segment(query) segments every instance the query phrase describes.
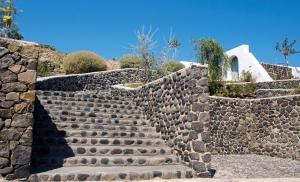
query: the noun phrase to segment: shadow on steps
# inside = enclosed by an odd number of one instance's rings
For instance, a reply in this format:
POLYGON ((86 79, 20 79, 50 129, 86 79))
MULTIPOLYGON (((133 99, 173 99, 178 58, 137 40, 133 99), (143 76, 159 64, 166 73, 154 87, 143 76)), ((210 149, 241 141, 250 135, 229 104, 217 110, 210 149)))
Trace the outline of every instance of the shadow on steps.
POLYGON ((33 137, 33 141, 31 161, 31 174, 47 171, 53 169, 59 168, 63 166, 64 159, 75 156, 71 148, 65 139, 66 132, 58 130, 55 124, 52 120, 48 113, 44 108, 37 96, 35 104, 34 118, 33 137))

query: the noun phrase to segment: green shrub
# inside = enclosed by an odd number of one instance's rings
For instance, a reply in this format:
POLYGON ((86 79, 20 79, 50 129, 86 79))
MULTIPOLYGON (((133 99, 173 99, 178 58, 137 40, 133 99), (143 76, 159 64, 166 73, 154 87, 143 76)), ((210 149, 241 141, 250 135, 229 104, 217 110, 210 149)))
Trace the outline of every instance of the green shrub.
POLYGON ((209 83, 209 87, 210 95, 226 97, 239 98, 252 97, 252 96, 256 90, 256 86, 254 83, 240 84, 230 84, 226 85, 222 82, 218 81, 213 81, 209 83))
POLYGON ((70 54, 65 57, 63 67, 66 74, 81 73, 86 73, 98 71, 104 71, 108 68, 107 67, 105 60, 103 58, 92 52, 84 51, 78 51, 80 52, 75 52, 70 54))
POLYGON ((300 84, 297 88, 296 86, 294 93, 295 91, 295 94, 300 94, 300 84))
POLYGON ((57 51, 57 50, 54 46, 46 44, 40 44, 41 47, 52 50, 53 51, 57 51))
POLYGON ((132 55, 127 55, 123 56, 120 60, 120 67, 123 68, 142 68, 143 64, 143 60, 140 58, 136 56, 132 55))
POLYGON ((227 97, 228 94, 226 89, 224 85, 224 82, 216 81, 212 81, 210 82, 209 83, 209 89, 210 95, 220 96, 227 97))
POLYGON ((162 65, 160 69, 163 74, 166 75, 180 70, 184 68, 185 67, 182 63, 175 61, 169 61, 163 64, 162 65))
POLYGON ((243 85, 239 84, 234 84, 226 85, 226 88, 228 95, 227 95, 228 97, 239 98, 251 97, 252 95, 256 90, 256 85, 253 83, 248 83, 243 85))
POLYGON ((241 81, 246 82, 255 82, 256 81, 251 72, 249 71, 247 71, 243 70, 241 76, 241 81))
POLYGON ((50 66, 47 62, 38 62, 37 71, 37 75, 38 77, 42 77, 51 76, 54 70, 54 68, 50 66))

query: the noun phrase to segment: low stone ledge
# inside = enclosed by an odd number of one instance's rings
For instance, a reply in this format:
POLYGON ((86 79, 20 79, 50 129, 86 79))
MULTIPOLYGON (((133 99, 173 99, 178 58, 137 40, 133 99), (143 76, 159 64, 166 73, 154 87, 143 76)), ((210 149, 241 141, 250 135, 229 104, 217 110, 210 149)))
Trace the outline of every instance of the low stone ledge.
MULTIPOLYGON (((137 82, 143 81, 146 75, 144 71, 145 70, 129 68, 127 69, 122 69, 106 71, 88 73, 80 74, 72 74, 68 75, 54 76, 39 78, 37 84, 37 90, 45 90, 66 91, 70 91, 93 90, 101 90, 110 89, 112 85, 120 84, 126 82, 126 83, 137 82)), ((162 76, 155 72, 152 74, 151 81, 161 77, 162 76)))

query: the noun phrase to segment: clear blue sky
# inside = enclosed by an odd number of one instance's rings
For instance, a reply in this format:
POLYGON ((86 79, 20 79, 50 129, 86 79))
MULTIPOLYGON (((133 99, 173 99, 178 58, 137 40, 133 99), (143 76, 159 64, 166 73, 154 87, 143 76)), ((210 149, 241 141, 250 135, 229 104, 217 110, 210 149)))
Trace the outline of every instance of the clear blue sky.
MULTIPOLYGON (((23 11, 16 20, 26 40, 53 45, 59 50, 65 52, 70 52, 80 50, 88 50, 93 51, 108 59, 115 57, 121 57, 123 54, 130 53, 127 45, 136 43, 135 31, 142 26, 151 26, 158 29, 156 36, 158 42, 157 49, 161 48, 164 41, 168 36, 171 27, 176 37, 181 40, 182 46, 178 53, 178 59, 185 60, 191 60, 193 55, 191 40, 197 38, 213 38, 222 44, 225 50, 233 48, 242 44, 249 44, 251 50, 258 59, 270 63, 283 63, 283 57, 274 50, 276 42, 283 40, 285 36, 298 40, 295 47, 300 50, 300 0, 16 0, 16 6, 23 11)), ((300 54, 289 56, 290 64, 300 66, 300 54)))

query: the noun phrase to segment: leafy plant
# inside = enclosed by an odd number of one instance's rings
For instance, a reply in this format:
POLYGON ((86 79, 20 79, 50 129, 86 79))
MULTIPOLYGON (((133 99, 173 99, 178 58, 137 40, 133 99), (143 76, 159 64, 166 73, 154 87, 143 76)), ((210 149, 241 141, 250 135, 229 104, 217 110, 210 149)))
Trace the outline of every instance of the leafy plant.
POLYGON ((132 55, 127 55, 123 56, 120 60, 120 67, 123 68, 142 68, 143 66, 143 60, 140 58, 136 56, 132 55))
POLYGON ((210 95, 221 96, 226 97, 228 94, 226 89, 225 86, 224 82, 218 81, 212 81, 210 82, 209 83, 209 89, 210 95))
POLYGON ((210 95, 226 97, 239 98, 252 97, 252 96, 256 90, 256 86, 254 83, 240 84, 225 84, 224 82, 216 81, 211 81, 213 82, 209 82, 209 87, 210 95))
POLYGON ((256 81, 251 72, 249 71, 247 71, 243 70, 241 75, 241 79, 240 80, 244 82, 255 82, 256 81))
POLYGON ((180 70, 184 68, 185 66, 181 63, 177 61, 171 61, 163 63, 160 69, 161 73, 164 75, 166 75, 180 70))
POLYGON ((202 64, 208 64, 208 70, 210 79, 212 82, 217 81, 221 81, 223 77, 227 73, 229 66, 229 62, 230 62, 228 58, 225 54, 221 45, 214 40, 210 39, 200 39, 202 40, 198 40, 194 41, 194 47, 198 61, 202 64))
POLYGON ((42 77, 51 76, 54 70, 54 68, 50 66, 49 65, 47 62, 38 62, 37 69, 37 76, 42 77))
POLYGON ((85 73, 97 71, 105 71, 107 68, 107 66, 104 59, 96 54, 92 52, 84 51, 80 51, 68 55, 65 57, 63 67, 66 73, 66 74, 79 73, 85 73))
POLYGON ((242 98, 249 97, 254 93, 256 89, 256 85, 253 83, 248 83, 243 85, 239 84, 234 84, 226 85, 226 89, 228 94, 227 96, 237 98, 235 97, 242 98))
POLYGON ((1 31, 0 36, 8 38, 11 38, 19 40, 23 39, 23 38, 22 34, 19 33, 19 29, 14 20, 16 15, 18 14, 18 10, 14 7, 14 1, 12 0, 8 0, 4 1, 0 0, 0 25, 1 31))
POLYGON ((277 42, 276 47, 275 45, 275 50, 280 52, 284 57, 285 58, 285 62, 286 66, 288 66, 288 62, 287 58, 288 56, 293 54, 300 53, 300 51, 295 50, 293 47, 296 42, 296 40, 293 40, 290 44, 289 42, 287 36, 282 43, 277 42))

